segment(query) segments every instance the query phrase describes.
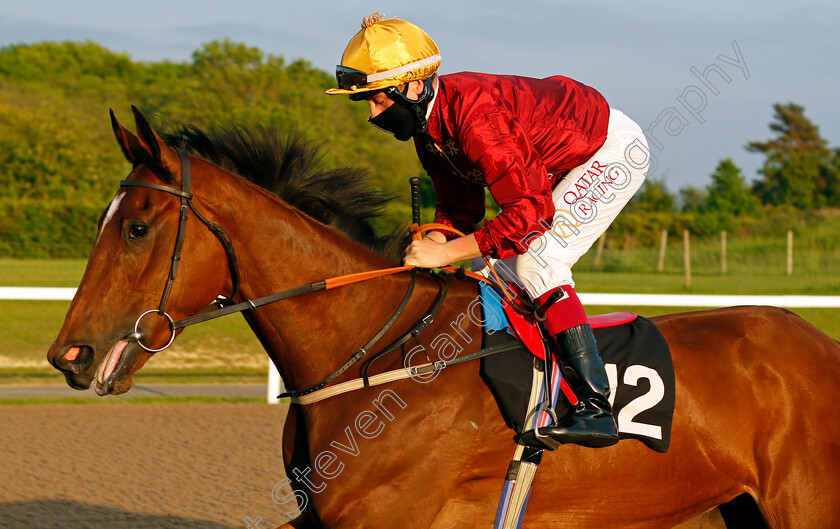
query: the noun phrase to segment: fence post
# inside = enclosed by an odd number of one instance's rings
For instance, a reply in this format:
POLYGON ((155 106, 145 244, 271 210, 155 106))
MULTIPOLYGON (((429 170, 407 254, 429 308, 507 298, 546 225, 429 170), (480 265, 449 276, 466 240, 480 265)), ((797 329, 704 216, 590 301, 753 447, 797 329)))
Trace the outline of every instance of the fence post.
POLYGON ((667 243, 667 230, 662 230, 661 234, 661 238, 659 254, 659 258, 657 268, 657 272, 662 272, 664 269, 665 255, 667 243))
POLYGON ((727 233, 725 230, 721 232, 721 274, 726 276, 727 272, 727 233))
POLYGON ((793 272, 793 234, 792 230, 787 230, 787 275, 791 276, 793 272))
POLYGON ((278 404, 279 400, 276 396, 285 391, 283 383, 279 373, 272 360, 269 358, 267 392, 267 404, 278 404))
POLYGON ((599 239, 598 244, 596 251, 594 266, 597 268, 601 265, 600 264, 607 235, 605 231, 599 239))
POLYGON ((683 234, 684 244, 684 258, 685 280, 685 288, 690 290, 691 284, 691 277, 690 254, 690 246, 689 231, 685 229, 683 234))

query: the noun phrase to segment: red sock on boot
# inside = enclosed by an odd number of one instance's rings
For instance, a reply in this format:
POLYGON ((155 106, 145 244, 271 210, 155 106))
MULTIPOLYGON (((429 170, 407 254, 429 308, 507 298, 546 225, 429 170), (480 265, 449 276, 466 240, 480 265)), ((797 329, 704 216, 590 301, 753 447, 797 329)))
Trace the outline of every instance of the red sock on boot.
POLYGON ((556 302, 550 307, 546 313, 546 319, 545 324, 549 333, 553 336, 574 326, 588 323, 588 319, 580 301, 575 292, 574 288, 568 285, 563 285, 544 294, 537 299, 537 304, 542 304, 557 290, 562 288, 566 292, 567 297, 556 302))

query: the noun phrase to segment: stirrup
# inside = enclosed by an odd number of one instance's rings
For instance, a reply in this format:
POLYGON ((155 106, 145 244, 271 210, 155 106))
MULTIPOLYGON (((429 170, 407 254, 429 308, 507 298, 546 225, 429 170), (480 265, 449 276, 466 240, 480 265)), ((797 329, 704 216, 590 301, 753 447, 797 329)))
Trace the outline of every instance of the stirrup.
MULTIPOLYGON (((515 437, 515 441, 519 444, 538 449, 545 449, 551 451, 556 450, 563 443, 560 443, 548 435, 544 435, 539 432, 539 427, 522 433, 515 437), (532 432, 536 442, 521 442, 523 436, 527 437, 532 432)), ((557 425, 558 419, 555 410, 550 406, 548 401, 543 401, 526 417, 525 424, 532 415, 539 417, 542 412, 548 413, 551 418, 553 426, 557 425)))

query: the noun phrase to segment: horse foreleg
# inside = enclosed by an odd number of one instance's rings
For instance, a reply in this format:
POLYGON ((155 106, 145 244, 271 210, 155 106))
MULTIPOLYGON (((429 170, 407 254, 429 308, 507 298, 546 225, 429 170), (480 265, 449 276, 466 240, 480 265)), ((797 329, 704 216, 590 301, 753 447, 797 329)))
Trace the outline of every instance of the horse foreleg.
MULTIPOLYGON (((291 468, 305 468, 311 464, 302 417, 297 407, 291 406, 288 411, 284 427, 283 438, 283 452, 285 469, 287 476, 291 468)), ((313 513, 313 507, 304 508, 298 517, 283 525, 279 529, 323 529, 323 525, 313 513)))
POLYGON ((840 495, 840 480, 836 472, 829 463, 819 472, 815 471, 806 479, 790 479, 783 485, 771 487, 759 492, 757 502, 763 512, 767 525, 772 529, 779 529, 793 527, 840 527, 840 505, 836 500, 840 495))

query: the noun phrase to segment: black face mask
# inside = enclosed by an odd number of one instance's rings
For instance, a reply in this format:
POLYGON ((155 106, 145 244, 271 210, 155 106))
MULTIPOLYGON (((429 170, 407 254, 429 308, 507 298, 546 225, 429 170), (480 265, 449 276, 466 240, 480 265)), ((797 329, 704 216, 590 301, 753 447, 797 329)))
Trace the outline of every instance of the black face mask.
POLYGON ((425 115, 428 105, 434 95, 432 78, 423 80, 424 88, 418 100, 409 99, 394 86, 383 90, 393 102, 391 106, 375 117, 368 120, 374 126, 384 131, 393 134, 399 141, 407 141, 419 133, 425 133, 427 129, 427 123, 425 115))
POLYGON ((380 129, 394 135, 399 141, 407 141, 413 137, 417 131, 417 126, 416 121, 411 112, 406 108, 395 102, 385 110, 376 116, 368 120, 371 124, 380 129))

